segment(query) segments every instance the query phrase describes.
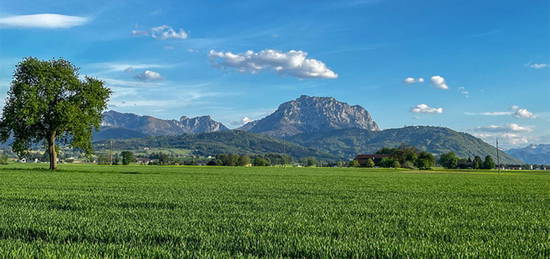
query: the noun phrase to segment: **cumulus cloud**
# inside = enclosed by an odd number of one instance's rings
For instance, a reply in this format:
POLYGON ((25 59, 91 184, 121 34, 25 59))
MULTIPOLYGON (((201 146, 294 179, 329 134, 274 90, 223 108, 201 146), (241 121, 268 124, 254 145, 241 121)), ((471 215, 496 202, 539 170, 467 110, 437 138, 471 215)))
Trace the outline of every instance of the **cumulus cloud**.
POLYGON ((75 16, 71 16, 56 14, 50 14, 47 13, 43 14, 23 15, 9 16, 0 18, 0 27, 10 27, 33 28, 44 28, 48 29, 63 28, 69 28, 86 24, 90 19, 86 17, 75 16))
POLYGON ((412 77, 408 77, 406 78, 402 81, 406 84, 422 83, 424 82, 424 78, 421 77, 417 79, 412 77))
POLYGON ((144 72, 137 75, 136 74, 136 79, 138 79, 142 81, 152 81, 161 80, 163 79, 160 74, 160 73, 148 70, 145 70, 144 72))
POLYGON ((530 132, 534 129, 533 128, 528 126, 523 126, 513 123, 509 123, 511 124, 501 125, 503 126, 495 125, 491 125, 483 127, 479 127, 475 129, 475 131, 488 132, 530 132))
POLYGON ((243 117, 245 118, 242 118, 242 124, 246 124, 253 121, 253 120, 247 117, 243 117))
POLYGON ((514 111, 513 115, 518 118, 536 118, 536 116, 532 113, 526 109, 524 108, 520 108, 519 106, 515 105, 511 107, 514 111))
POLYGON ((443 113, 443 108, 438 108, 430 107, 429 105, 425 104, 420 104, 413 107, 411 108, 411 112, 418 113, 439 113, 437 114, 443 113))
POLYGON ((431 77, 431 83, 436 87, 440 89, 446 90, 449 89, 449 88, 444 78, 441 76, 436 75, 431 77))
POLYGON ((161 25, 163 26, 153 27, 151 30, 151 37, 157 39, 163 40, 172 39, 185 39, 188 37, 188 33, 186 32, 182 29, 181 28, 177 31, 175 30, 171 27, 167 25, 161 25))
POLYGON ((257 52, 247 51, 243 53, 219 52, 214 50, 210 50, 209 55, 211 61, 215 66, 223 68, 227 67, 232 68, 244 73, 257 73, 263 70, 271 70, 281 74, 288 75, 300 78, 322 78, 333 79, 339 76, 331 70, 321 61, 307 58, 308 53, 303 51, 291 50, 285 53, 280 51, 269 49, 257 52))
POLYGON ((535 69, 540 69, 550 67, 550 64, 540 63, 536 63, 534 64, 530 64, 529 67, 535 69))

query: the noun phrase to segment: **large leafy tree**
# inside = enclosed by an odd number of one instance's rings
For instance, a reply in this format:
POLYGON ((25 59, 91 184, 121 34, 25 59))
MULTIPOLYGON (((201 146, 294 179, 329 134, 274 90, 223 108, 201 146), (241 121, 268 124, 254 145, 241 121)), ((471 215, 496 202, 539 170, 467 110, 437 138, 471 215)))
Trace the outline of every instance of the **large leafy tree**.
POLYGON ((57 157, 56 146, 57 141, 90 154, 92 150, 92 131, 100 126, 103 111, 107 108, 107 103, 111 93, 110 89, 106 88, 102 81, 87 76, 80 80, 78 69, 68 61, 63 59, 56 59, 45 61, 30 57, 25 59, 17 65, 0 122, 0 139, 4 142, 13 135, 12 149, 20 155, 26 154, 33 144, 42 142, 47 144, 50 161, 50 169, 55 169, 57 157))

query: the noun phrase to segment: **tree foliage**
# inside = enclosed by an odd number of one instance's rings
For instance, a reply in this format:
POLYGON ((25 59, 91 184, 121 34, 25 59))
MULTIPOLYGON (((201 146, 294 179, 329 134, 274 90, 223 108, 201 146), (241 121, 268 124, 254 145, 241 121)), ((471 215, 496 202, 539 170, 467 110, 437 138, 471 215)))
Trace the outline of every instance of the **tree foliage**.
POLYGON ((360 165, 358 161, 359 160, 354 160, 356 159, 352 160, 351 160, 348 165, 350 167, 359 167, 360 165))
POLYGON ((55 146, 57 140, 74 148, 78 148, 88 154, 92 153, 92 130, 99 128, 102 118, 101 114, 106 107, 111 91, 104 86, 103 82, 93 78, 87 77, 80 79, 78 69, 68 61, 63 59, 56 59, 45 61, 30 57, 25 59, 17 65, 0 122, 0 139, 5 142, 13 135, 12 150, 21 155, 27 153, 31 145, 43 141, 47 143, 50 156, 50 169, 56 169, 56 157, 55 146))
POLYGON ((497 166, 496 165, 493 159, 490 155, 487 155, 485 158, 483 165, 483 169, 493 169, 497 166))
POLYGON ((481 169, 483 166, 483 161, 480 156, 475 156, 473 162, 473 169, 481 169))
POLYGON ((444 167, 450 169, 454 169, 458 167, 459 158, 458 158, 454 152, 450 152, 443 154, 440 156, 439 163, 440 164, 444 167))
POLYGON ((124 165, 128 165, 128 164, 136 162, 136 159, 133 152, 129 151, 123 151, 122 153, 121 151, 122 160, 122 164, 124 165))
POLYGON ((251 160, 249 156, 247 155, 241 155, 238 160, 238 165, 241 166, 249 166, 251 164, 251 160))

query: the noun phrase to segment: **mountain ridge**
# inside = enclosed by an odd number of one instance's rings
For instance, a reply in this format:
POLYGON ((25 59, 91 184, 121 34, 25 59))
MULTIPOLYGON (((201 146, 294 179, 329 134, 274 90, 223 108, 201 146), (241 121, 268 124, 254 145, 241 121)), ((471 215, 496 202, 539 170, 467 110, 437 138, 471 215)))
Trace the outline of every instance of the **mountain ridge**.
POLYGON ((229 130, 225 125, 212 119, 209 115, 190 118, 182 115, 179 120, 165 120, 150 116, 145 115, 143 116, 130 113, 122 113, 112 110, 103 113, 102 126, 102 130, 117 128, 125 129, 141 133, 148 136, 164 136, 179 135, 187 133, 203 133, 229 130))
POLYGON ((550 144, 532 144, 522 148, 516 148, 508 150, 505 152, 527 163, 532 164, 541 164, 550 165, 550 144))
POLYGON ((380 129, 367 110, 358 105, 350 105, 344 102, 341 102, 332 97, 316 97, 303 95, 298 98, 281 104, 276 111, 262 119, 251 122, 238 129, 256 133, 260 133, 277 137, 283 137, 297 135, 303 133, 314 133, 347 128, 360 128, 375 131, 379 131, 380 129))

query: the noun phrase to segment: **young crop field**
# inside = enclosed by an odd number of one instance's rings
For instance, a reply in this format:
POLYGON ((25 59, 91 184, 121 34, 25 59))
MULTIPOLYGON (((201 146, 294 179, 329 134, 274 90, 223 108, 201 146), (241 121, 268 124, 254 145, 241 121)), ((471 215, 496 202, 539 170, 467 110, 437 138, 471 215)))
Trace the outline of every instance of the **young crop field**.
POLYGON ((550 258, 550 174, 542 172, 508 172, 499 174, 493 171, 462 172, 458 171, 424 171, 348 168, 268 168, 215 167, 100 166, 96 165, 61 165, 59 171, 51 172, 36 165, 12 165, 0 166, 0 257, 33 257, 37 258, 54 257, 233 257, 237 256, 268 257, 502 257, 550 258))

